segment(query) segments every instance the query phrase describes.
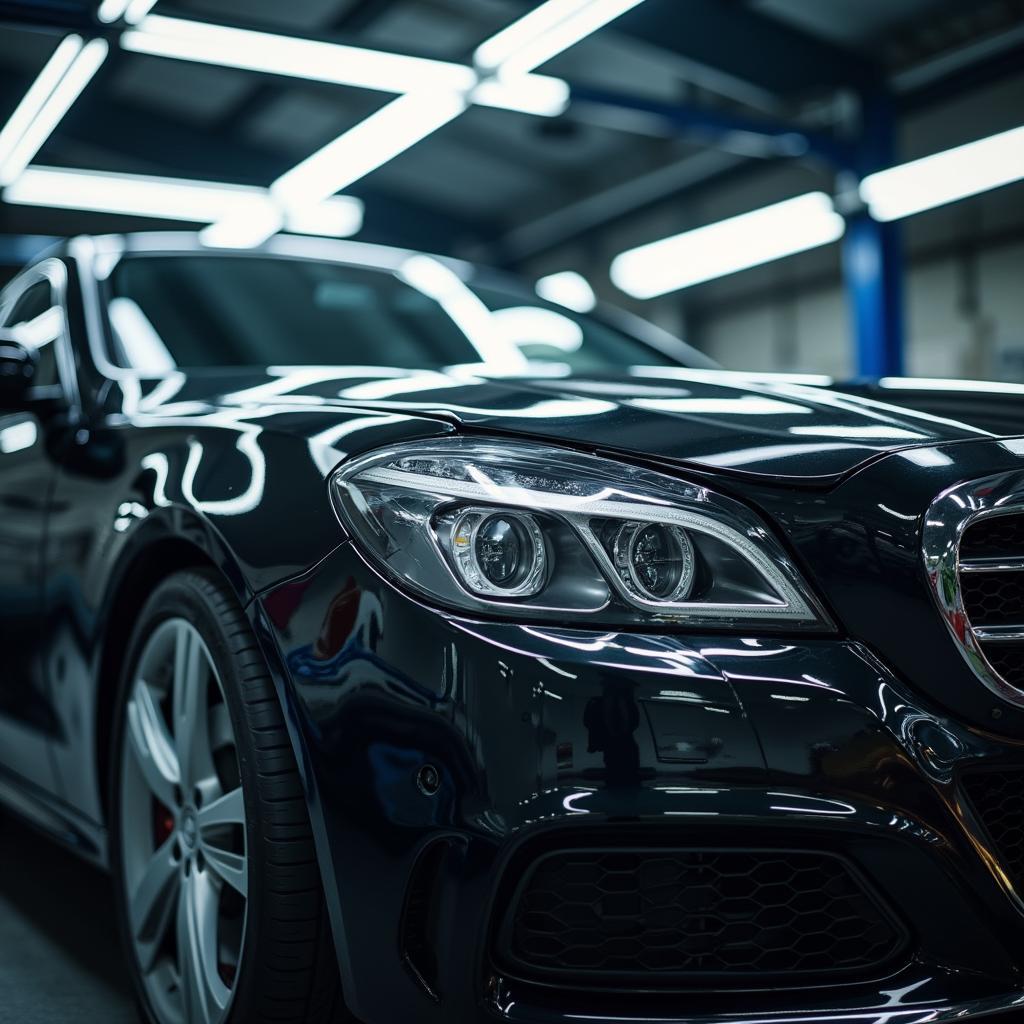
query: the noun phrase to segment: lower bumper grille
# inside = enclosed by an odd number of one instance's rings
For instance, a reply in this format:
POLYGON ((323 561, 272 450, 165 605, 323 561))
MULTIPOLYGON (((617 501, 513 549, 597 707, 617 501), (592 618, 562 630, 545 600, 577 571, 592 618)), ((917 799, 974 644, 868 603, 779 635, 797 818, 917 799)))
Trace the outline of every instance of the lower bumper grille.
POLYGON ((1024 768, 973 772, 962 777, 961 784, 976 814, 990 837, 995 848, 995 854, 1017 888, 1024 892, 1024 768))
POLYGON ((540 857, 527 871, 515 895, 501 935, 499 956, 516 972, 539 979, 574 976, 583 983, 608 987, 630 978, 657 984, 660 979, 689 985, 702 976, 796 976, 870 971, 890 961, 903 945, 904 931, 844 860, 828 853, 778 850, 563 850, 540 857))

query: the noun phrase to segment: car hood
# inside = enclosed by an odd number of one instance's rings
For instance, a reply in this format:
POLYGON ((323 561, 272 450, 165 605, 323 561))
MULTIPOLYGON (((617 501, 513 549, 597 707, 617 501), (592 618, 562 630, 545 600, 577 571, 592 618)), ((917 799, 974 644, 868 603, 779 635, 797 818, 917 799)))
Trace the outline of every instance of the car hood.
POLYGON ((275 412, 305 412, 298 422, 307 423, 314 408, 337 415, 339 407, 388 411, 448 422, 464 432, 516 435, 596 450, 629 453, 650 461, 737 474, 821 483, 832 481, 891 451, 995 435, 969 424, 807 384, 780 375, 666 368, 634 368, 617 376, 501 378, 477 376, 467 371, 413 371, 374 367, 273 368, 266 373, 181 373, 151 385, 149 412, 199 402, 209 405, 259 407, 261 422, 270 427, 275 412))

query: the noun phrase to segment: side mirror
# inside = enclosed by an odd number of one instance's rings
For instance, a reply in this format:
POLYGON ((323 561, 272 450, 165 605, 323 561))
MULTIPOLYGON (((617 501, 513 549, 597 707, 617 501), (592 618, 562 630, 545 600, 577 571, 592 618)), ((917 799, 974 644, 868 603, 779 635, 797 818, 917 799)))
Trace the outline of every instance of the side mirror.
POLYGON ((0 330, 0 410, 20 409, 25 403, 27 394, 33 383, 36 369, 36 357, 34 352, 11 338, 8 332, 0 330))

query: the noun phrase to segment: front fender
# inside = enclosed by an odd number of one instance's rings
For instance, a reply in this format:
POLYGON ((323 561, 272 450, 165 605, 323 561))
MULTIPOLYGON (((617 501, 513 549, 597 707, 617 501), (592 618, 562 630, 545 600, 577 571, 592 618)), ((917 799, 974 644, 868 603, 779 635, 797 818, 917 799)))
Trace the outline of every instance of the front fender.
POLYGON ((450 429, 429 421, 344 410, 328 415, 270 409, 226 410, 192 406, 165 414, 120 415, 52 446, 61 453, 50 503, 44 566, 45 582, 43 666, 58 727, 54 747, 60 797, 81 817, 83 826, 102 826, 109 723, 123 653, 137 612, 159 580, 184 565, 208 564, 218 568, 244 607, 261 591, 306 571, 345 539, 328 497, 327 475, 349 452, 337 446, 341 437, 350 438, 362 449, 450 429))

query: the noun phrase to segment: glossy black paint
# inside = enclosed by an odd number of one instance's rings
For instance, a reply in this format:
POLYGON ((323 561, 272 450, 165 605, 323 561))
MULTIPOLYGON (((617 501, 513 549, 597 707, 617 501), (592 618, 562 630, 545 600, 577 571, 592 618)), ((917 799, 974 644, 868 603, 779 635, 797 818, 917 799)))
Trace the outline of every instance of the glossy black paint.
POLYGON ((430 371, 392 371, 383 380, 368 375, 367 368, 295 369, 272 382, 255 375, 245 378, 193 374, 181 383, 174 402, 205 401, 222 408, 271 399, 283 411, 292 403, 315 407, 323 413, 354 408, 432 419, 456 426, 464 433, 526 436, 565 446, 628 454, 644 461, 699 471, 827 485, 881 455, 915 446, 992 436, 984 429, 785 380, 759 381, 722 371, 634 367, 625 377, 492 379, 430 371))
MULTIPOLYGON (((338 921, 352 1005, 369 1020, 487 1021, 490 1011, 517 1020, 562 1019, 559 1011, 608 1019, 688 1020, 736 1006, 734 994, 566 994, 504 976, 487 958, 489 922, 503 872, 524 846, 573 845, 596 831, 611 844, 654 836, 707 846, 723 839, 741 845, 805 843, 842 852, 857 862, 904 914, 916 940, 913 956, 883 977, 843 984, 843 998, 859 1008, 882 1004, 882 991, 923 988, 922 1006, 939 1006, 955 992, 976 1000, 1020 989, 1020 900, 977 855, 978 835, 955 806, 956 770, 980 760, 1019 762, 1024 752, 1021 740, 983 736, 955 723, 895 678, 862 643, 837 640, 800 641, 586 632, 460 620, 418 605, 378 579, 345 544, 310 574, 266 593, 259 602, 264 636, 277 648, 276 672, 304 742, 327 876, 337 888, 338 921), (443 958, 434 1005, 394 953, 407 881, 422 849, 442 836, 450 840, 443 881, 444 913, 435 940, 443 958), (659 734, 681 729, 696 738, 715 738, 699 763, 671 763, 657 756, 659 734), (439 765, 443 781, 439 797, 428 799, 413 784, 422 763, 439 765), (974 984, 940 984, 959 975, 974 984)), ((832 1007, 835 992, 752 992, 746 1005, 761 1012, 832 1007)))
POLYGON ((1005 875, 957 790, 957 772, 983 764, 1024 765, 1024 711, 996 703, 959 656, 927 592, 920 556, 920 520, 933 497, 956 482, 1024 467, 1024 445, 972 426, 797 383, 701 370, 635 372, 625 379, 493 380, 409 372, 393 396, 364 369, 297 368, 277 373, 182 373, 151 381, 101 364, 94 336, 104 329, 90 266, 61 251, 73 380, 65 380, 67 399, 0 411, 0 642, 5 656, 0 688, 0 798, 99 862, 105 862, 104 796, 110 702, 131 617, 161 574, 199 560, 219 567, 249 612, 278 686, 307 790, 343 979, 353 1008, 368 1024, 393 1022, 713 1020, 739 1010, 786 1021, 828 1008, 836 1019, 877 1021, 881 1007, 941 1014, 1011 1005, 1024 997, 1024 896, 1005 875), (327 478, 342 460, 392 443, 456 433, 528 437, 656 465, 742 500, 766 516, 840 626, 828 637, 624 633, 469 620, 414 601, 369 569, 345 535, 328 499, 327 478), (636 838, 819 847, 838 851, 856 863, 899 912, 911 934, 910 953, 878 978, 791 990, 603 993, 552 989, 506 975, 490 957, 492 920, 508 894, 502 879, 531 852, 559 840, 636 838), (440 956, 437 977, 424 981, 402 961, 400 937, 407 886, 422 852, 444 839, 433 938, 440 956), (666 757, 667 736, 692 740, 693 759, 666 757), (425 764, 440 771, 436 794, 416 783, 425 764))

